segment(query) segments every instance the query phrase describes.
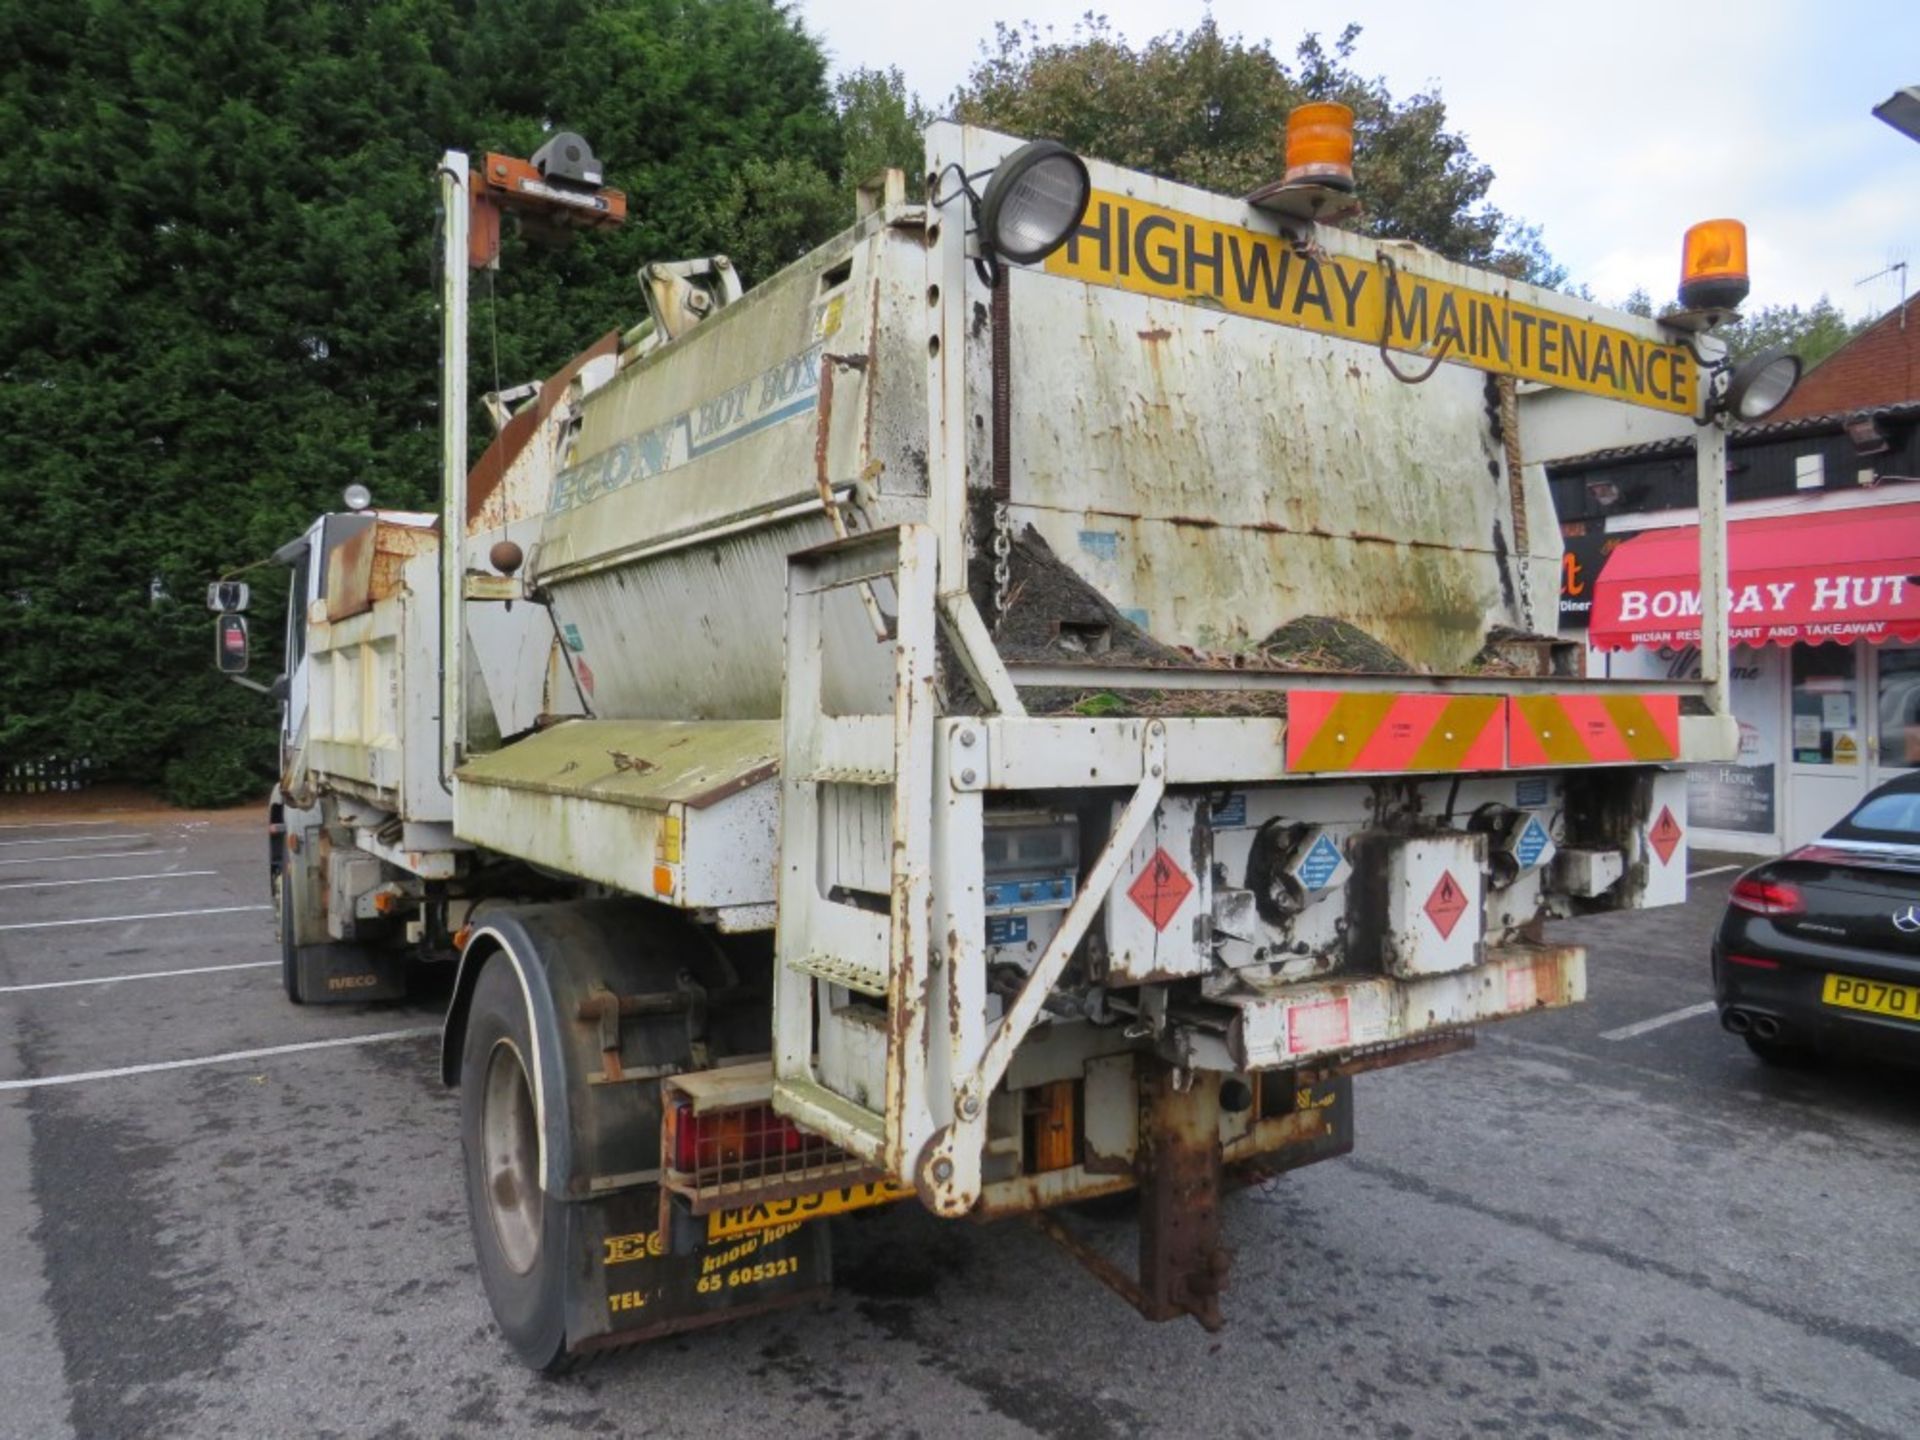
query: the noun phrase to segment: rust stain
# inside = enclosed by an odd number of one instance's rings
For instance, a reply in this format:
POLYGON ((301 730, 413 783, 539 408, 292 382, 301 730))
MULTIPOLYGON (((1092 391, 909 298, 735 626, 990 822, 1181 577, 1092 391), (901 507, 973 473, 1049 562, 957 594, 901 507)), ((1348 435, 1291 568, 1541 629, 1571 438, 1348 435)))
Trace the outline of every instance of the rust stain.
MULTIPOLYGON (((823 506, 830 516, 838 520, 838 512, 832 492, 828 458, 836 368, 824 355, 819 370, 818 395, 818 414, 814 452, 816 486, 823 506)), ((836 524, 835 529, 845 538, 843 524, 836 524)))
POLYGON ((1163 326, 1140 331, 1138 333, 1140 339, 1151 344, 1161 342, 1171 338, 1172 332, 1163 326))
POLYGON ((1136 1181, 1132 1173, 1116 1174, 1098 1174, 1076 1165, 1066 1169, 1036 1173, 985 1183, 980 1200, 967 1216, 972 1220, 989 1221, 1046 1210, 1060 1205, 1122 1192, 1135 1187, 1136 1181))
POLYGON ((335 622, 361 614, 371 609, 374 598, 371 588, 376 533, 380 526, 377 520, 370 519, 364 528, 332 547, 327 559, 325 610, 328 621, 335 622))

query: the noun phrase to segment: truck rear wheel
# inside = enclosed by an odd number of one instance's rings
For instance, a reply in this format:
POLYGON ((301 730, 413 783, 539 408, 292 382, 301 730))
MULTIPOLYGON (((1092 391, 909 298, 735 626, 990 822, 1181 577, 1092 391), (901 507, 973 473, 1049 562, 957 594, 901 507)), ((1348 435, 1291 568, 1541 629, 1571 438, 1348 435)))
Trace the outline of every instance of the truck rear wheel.
POLYGON ((503 1334, 524 1363, 544 1374, 567 1369, 564 1260, 567 1205, 545 1194, 541 1184, 538 1117, 531 1072, 533 1057, 530 1020, 512 965, 496 957, 480 972, 470 1004, 461 1059, 461 1126, 468 1208, 483 1285, 503 1334))

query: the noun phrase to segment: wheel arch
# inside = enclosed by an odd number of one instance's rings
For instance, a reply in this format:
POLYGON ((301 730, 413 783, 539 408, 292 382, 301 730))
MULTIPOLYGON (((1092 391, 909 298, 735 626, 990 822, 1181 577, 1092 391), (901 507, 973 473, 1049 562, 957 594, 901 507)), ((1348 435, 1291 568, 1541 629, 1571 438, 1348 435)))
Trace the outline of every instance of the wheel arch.
MULTIPOLYGON (((462 954, 441 1036, 442 1082, 458 1087, 473 998, 481 972, 494 961, 511 966, 529 1022, 542 1185, 549 1194, 572 1200, 657 1178, 659 1148, 659 1089, 646 1074, 618 1084, 604 1082, 599 1020, 582 1017, 582 1005, 603 987, 617 995, 677 992, 684 972, 710 985, 725 978, 708 970, 714 951, 694 926, 670 910, 643 901, 607 899, 489 908, 480 913, 462 954)), ((670 1011, 624 1018, 619 1033, 626 1063, 658 1072, 687 1067, 693 1042, 686 1013, 670 1011)))

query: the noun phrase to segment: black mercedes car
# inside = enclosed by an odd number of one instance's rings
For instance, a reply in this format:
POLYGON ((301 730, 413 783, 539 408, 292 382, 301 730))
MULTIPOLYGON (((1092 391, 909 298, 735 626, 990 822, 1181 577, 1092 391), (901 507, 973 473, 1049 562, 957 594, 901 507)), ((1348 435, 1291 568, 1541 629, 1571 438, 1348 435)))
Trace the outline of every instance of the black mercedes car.
POLYGON ((1736 881, 1712 948, 1713 983, 1722 1025, 1769 1063, 1792 1063, 1819 1053, 1855 1053, 1920 1063, 1920 771, 1881 785, 1816 842, 1748 871, 1736 881))

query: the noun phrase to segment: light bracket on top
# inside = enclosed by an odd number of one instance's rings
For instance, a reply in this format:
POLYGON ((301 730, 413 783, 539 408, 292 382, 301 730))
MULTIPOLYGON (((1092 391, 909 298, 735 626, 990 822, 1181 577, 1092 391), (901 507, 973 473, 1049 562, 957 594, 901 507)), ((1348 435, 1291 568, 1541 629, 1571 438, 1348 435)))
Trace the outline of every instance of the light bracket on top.
POLYGON ((1709 362, 1687 337, 1738 319, 1738 307, 1749 294, 1746 227, 1734 218, 1703 221, 1689 228, 1684 236, 1682 273, 1678 293, 1681 309, 1661 316, 1659 323, 1682 334, 1682 341, 1704 369, 1702 426, 1725 418, 1751 424, 1778 410, 1798 385, 1803 361, 1783 347, 1767 350, 1736 365, 1725 355, 1709 362))

